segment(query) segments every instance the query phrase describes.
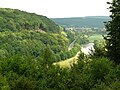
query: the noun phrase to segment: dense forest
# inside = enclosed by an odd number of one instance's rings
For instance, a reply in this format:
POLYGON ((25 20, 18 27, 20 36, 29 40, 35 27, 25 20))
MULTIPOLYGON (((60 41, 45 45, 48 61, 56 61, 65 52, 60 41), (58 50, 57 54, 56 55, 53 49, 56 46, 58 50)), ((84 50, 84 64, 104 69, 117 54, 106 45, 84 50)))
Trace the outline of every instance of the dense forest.
POLYGON ((71 42, 70 41, 74 40, 75 33, 70 32, 64 32, 64 28, 61 27, 55 24, 54 22, 47 18, 43 16, 40 16, 38 15, 25 12, 22 11, 9 9, 1 8, 0 11, 0 24, 1 31, 0 34, 0 47, 1 57, 10 57, 18 54, 20 55, 29 56, 29 55, 37 58, 41 58, 42 60, 42 56, 43 52, 47 52, 44 50, 47 50, 51 52, 51 54, 54 54, 53 60, 53 61, 58 60, 69 58, 75 55, 78 50, 79 45, 76 44, 76 46, 71 52, 67 51, 68 47, 71 42), (66 34, 67 33, 69 34, 68 37, 65 36, 66 34), (69 36, 70 34, 71 36, 70 38, 69 36))
POLYGON ((81 37, 82 35, 74 31, 66 31, 65 28, 60 26, 56 24, 51 20, 44 16, 39 15, 32 13, 28 13, 24 11, 17 10, 5 8, 0 8, 0 90, 120 90, 120 62, 119 58, 120 52, 119 44, 120 40, 119 38, 120 22, 119 23, 120 17, 120 5, 119 0, 113 0, 113 3, 107 3, 112 6, 109 8, 112 13, 110 17, 111 17, 111 21, 106 22, 105 28, 108 32, 108 36, 104 36, 105 42, 94 41, 94 46, 95 50, 91 55, 86 55, 80 51, 81 44, 89 43, 89 40, 85 37, 81 37), (79 57, 78 55, 77 63, 73 63, 70 68, 62 68, 58 65, 53 65, 53 63, 58 61, 65 60, 72 57, 76 55, 80 50, 79 57), (75 40, 74 47, 70 50, 68 50, 69 45, 75 40))

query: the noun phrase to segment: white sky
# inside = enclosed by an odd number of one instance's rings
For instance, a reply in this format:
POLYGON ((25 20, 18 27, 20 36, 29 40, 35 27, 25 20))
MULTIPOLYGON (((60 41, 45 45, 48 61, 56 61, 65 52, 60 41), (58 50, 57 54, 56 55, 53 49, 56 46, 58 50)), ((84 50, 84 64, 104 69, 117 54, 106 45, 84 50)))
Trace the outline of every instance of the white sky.
POLYGON ((69 17, 74 17, 91 16, 108 16, 110 14, 108 9, 106 9, 110 6, 106 4, 106 2, 111 1, 113 0, 0 0, 0 7, 3 8, 10 8, 23 10, 28 12, 35 13, 46 16, 50 18, 54 18, 69 17))

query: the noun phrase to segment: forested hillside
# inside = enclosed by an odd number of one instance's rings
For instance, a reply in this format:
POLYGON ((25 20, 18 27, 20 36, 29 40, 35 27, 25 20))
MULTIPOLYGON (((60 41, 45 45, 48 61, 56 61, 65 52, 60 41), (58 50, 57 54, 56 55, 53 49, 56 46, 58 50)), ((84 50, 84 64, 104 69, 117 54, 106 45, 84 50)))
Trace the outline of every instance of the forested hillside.
MULTIPOLYGON (((79 47, 74 48, 72 52, 70 52, 68 51, 68 47, 70 43, 70 39, 71 37, 66 37, 65 34, 61 34, 64 33, 68 34, 66 33, 68 32, 64 32, 64 29, 56 24, 51 20, 44 16, 36 15, 37 14, 28 13, 23 11, 10 9, 1 8, 0 11, 0 57, 10 57, 16 55, 29 56, 27 57, 31 56, 43 59, 45 57, 42 57, 43 52, 46 52, 43 54, 51 53, 52 58, 50 61, 52 62, 58 60, 69 58, 75 55, 77 51, 76 49, 79 47), (48 49, 48 51, 44 51, 47 49, 48 49)), ((74 36, 72 37, 73 38, 74 38, 74 36)))
POLYGON ((42 30, 46 32, 51 32, 56 33, 60 32, 59 27, 58 25, 57 25, 51 20, 46 17, 41 15, 37 15, 33 13, 28 13, 24 11, 16 10, 5 8, 0 8, 0 31, 20 31, 24 29, 29 30, 35 30, 37 31, 42 30))

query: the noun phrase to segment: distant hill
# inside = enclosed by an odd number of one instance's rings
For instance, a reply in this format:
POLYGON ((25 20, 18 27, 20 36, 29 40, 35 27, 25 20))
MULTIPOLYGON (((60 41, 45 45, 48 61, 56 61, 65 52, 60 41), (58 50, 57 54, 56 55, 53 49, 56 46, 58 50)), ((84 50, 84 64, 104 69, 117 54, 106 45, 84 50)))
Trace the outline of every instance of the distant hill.
POLYGON ((108 21, 109 20, 111 19, 107 16, 88 16, 86 17, 80 17, 66 18, 51 18, 51 20, 52 20, 58 24, 63 25, 67 27, 73 26, 78 27, 96 27, 100 28, 104 27, 104 22, 108 21))

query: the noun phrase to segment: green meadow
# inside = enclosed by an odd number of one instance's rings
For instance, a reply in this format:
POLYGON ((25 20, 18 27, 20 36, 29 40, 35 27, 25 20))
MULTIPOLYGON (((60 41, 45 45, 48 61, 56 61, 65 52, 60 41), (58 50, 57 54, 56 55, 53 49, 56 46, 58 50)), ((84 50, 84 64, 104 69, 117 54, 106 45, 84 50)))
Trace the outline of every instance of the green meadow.
POLYGON ((88 38, 89 42, 94 42, 96 40, 103 41, 104 40, 102 35, 100 34, 93 34, 92 36, 88 36, 90 37, 88 38))

